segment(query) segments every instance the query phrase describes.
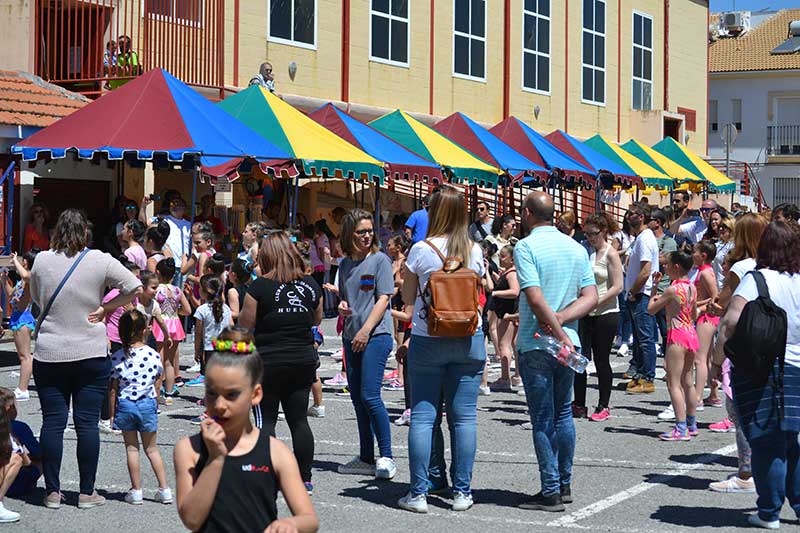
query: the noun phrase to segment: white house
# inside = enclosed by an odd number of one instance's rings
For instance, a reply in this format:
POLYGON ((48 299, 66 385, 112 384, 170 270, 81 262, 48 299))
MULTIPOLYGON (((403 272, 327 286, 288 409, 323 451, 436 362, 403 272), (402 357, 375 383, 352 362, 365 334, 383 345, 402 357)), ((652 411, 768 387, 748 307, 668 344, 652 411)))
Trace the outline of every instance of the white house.
MULTIPOLYGON (((750 17, 747 13, 729 17, 728 22, 743 21, 742 29, 734 27, 731 36, 720 36, 709 45, 708 153, 710 158, 725 159, 725 146, 721 134, 726 124, 734 124, 739 132, 732 149, 730 159, 748 163, 761 185, 765 200, 771 206, 786 202, 800 204, 800 9, 780 10, 766 17, 750 17)), ((722 34, 727 33, 722 23, 722 34)))

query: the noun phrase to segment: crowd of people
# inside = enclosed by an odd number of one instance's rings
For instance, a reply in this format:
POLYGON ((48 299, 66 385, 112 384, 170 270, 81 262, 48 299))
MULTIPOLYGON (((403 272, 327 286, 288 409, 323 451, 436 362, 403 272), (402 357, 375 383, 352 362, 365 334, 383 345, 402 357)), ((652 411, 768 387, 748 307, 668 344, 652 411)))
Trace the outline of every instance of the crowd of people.
POLYGON ((711 491, 757 493, 758 512, 749 518, 752 525, 775 529, 784 499, 800 510, 800 235, 798 207, 784 204, 767 213, 731 212, 707 199, 695 213, 687 191, 674 191, 670 207, 632 203, 620 224, 607 212, 596 212, 581 222, 573 211, 558 212, 547 192, 529 193, 517 217, 491 213, 487 202, 477 202, 470 222, 462 192, 445 184, 434 189, 407 220, 393 220, 392 232, 381 232, 369 211, 335 209, 336 236, 325 221, 293 231, 249 223, 241 236, 241 250, 228 266, 217 249, 219 233, 206 198, 199 222, 185 220, 186 203, 179 197, 168 198, 159 216, 147 220, 132 201, 120 202, 114 235, 120 258, 90 248, 92 229, 81 211, 66 209, 50 231, 41 224, 45 209, 32 215, 30 249, 12 261, 14 269, 2 278, 12 313, 10 321, 20 361, 20 381, 15 391, 0 389, 0 522, 20 520, 18 514, 2 506, 3 496, 29 492, 43 476, 46 507, 56 509, 64 503, 60 480, 64 432, 71 412, 75 425, 80 486, 78 508, 93 508, 106 502, 94 488, 100 448, 99 432, 122 434, 131 484, 125 502, 143 504, 139 448, 143 448, 158 481, 155 502, 175 503, 185 527, 207 531, 315 531, 319 525, 312 503, 315 437, 307 417, 325 417, 318 369, 323 317, 338 317, 337 333, 343 339, 342 371, 324 384, 345 391, 352 400, 359 442, 358 455, 338 467, 339 473, 393 479, 397 471, 383 389, 405 391, 406 410, 393 424, 408 425, 410 486, 397 506, 416 513, 428 512, 427 495, 450 492, 454 512, 472 507, 472 473, 477 447, 477 396, 510 391, 526 397, 542 490, 518 504, 523 509, 559 512, 572 502, 572 464, 576 445, 575 418, 606 424, 613 417, 611 353, 631 357, 623 385, 626 395, 653 394, 658 356, 663 355, 671 406, 657 416, 675 425, 658 437, 665 441, 688 441, 698 434, 697 411, 724 407, 726 415, 709 430, 736 433, 739 468, 730 478, 710 484, 711 491), (766 299, 784 315, 783 353, 767 362, 767 380, 757 379, 735 342, 742 322, 753 323, 754 304, 766 299), (157 444, 158 413, 181 396, 183 386, 205 388, 192 420, 201 431, 178 442, 174 451, 175 495, 157 444), (573 351, 594 362, 599 393, 596 407, 587 406, 587 373, 576 372, 556 357, 573 351), (15 402, 29 401, 32 375, 42 410, 40 440, 16 416, 15 402), (452 311, 439 299, 446 284, 475 292, 475 309, 452 311), (192 340, 196 366, 181 371, 178 344, 192 340), (500 365, 500 378, 488 384, 489 342, 500 365), (291 434, 291 448, 274 437, 277 421, 284 418, 291 434), (442 421, 449 426, 452 461, 448 480, 442 421), (277 491, 282 491, 293 516, 278 518, 277 491), (398 368, 386 369, 393 352, 398 368))

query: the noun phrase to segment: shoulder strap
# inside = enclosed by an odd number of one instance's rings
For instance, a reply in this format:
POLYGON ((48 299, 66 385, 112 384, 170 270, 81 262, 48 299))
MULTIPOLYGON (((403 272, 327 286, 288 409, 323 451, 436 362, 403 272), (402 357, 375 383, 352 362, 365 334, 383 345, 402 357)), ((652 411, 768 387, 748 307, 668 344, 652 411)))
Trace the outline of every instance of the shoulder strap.
POLYGON ((38 332, 52 305, 55 299, 78 265, 83 259, 89 251, 88 247, 83 250, 67 271, 61 281, 52 294, 43 310, 38 317, 34 332, 34 339, 38 334, 38 332))
POLYGON ((482 223, 476 223, 478 231, 482 236, 485 239, 488 235, 488 234, 484 228, 482 223))
POLYGON ((747 273, 752 275, 756 283, 758 294, 759 297, 766 298, 770 298, 769 291, 766 281, 762 273, 759 270, 755 269, 747 273))
POLYGON ((437 254, 443 263, 447 260, 445 257, 441 252, 430 240, 426 239, 422 241, 430 246, 437 254))

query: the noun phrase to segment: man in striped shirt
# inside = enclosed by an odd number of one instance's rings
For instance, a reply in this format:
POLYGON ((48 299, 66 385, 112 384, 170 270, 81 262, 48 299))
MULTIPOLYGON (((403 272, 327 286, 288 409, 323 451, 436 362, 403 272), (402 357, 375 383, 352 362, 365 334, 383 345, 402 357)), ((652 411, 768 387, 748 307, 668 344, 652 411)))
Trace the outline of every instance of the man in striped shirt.
POLYGON ((520 323, 517 345, 520 354, 519 363, 532 424, 534 445, 539 466, 542 491, 520 504, 520 508, 547 511, 564 511, 564 503, 571 503, 571 474, 575 445, 575 431, 571 410, 572 390, 574 374, 570 368, 560 365, 544 348, 542 340, 534 338, 534 334, 550 335, 571 348, 579 347, 578 320, 596 306, 598 295, 594 277, 587 253, 580 244, 553 227, 554 206, 552 198, 545 192, 532 192, 526 199, 523 211, 524 222, 531 230, 529 236, 517 243, 513 254, 521 291, 519 307, 520 323))

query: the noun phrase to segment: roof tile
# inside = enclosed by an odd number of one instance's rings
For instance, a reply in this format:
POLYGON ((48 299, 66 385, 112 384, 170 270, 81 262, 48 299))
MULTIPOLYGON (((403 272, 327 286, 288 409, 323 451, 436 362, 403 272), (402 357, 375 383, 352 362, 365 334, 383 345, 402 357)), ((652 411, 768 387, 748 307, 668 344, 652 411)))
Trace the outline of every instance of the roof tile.
POLYGON ((60 119, 87 104, 90 100, 82 96, 46 82, 40 78, 26 73, 10 71, 0 69, 0 124, 4 124, 39 127, 45 127, 60 119))
POLYGON ((800 9, 787 9, 780 11, 766 21, 739 37, 722 38, 710 44, 709 72, 735 72, 800 69, 800 53, 776 55, 770 53, 773 49, 786 40, 789 23, 794 20, 800 20, 800 9))

